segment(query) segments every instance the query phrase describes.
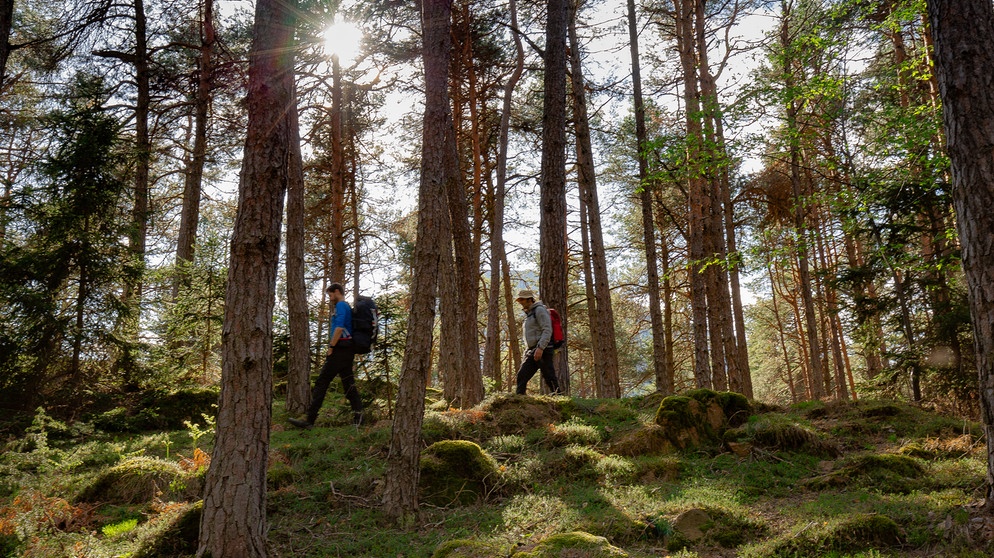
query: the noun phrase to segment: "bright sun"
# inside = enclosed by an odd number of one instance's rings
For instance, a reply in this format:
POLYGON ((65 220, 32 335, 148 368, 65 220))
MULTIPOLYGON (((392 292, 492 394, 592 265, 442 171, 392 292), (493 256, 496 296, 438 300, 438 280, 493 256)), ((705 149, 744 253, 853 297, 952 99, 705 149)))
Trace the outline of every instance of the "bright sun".
POLYGON ((361 30, 352 23, 347 21, 342 21, 333 24, 326 28, 323 34, 324 49, 326 54, 331 55, 337 55, 341 63, 346 64, 350 63, 358 53, 362 35, 361 30))

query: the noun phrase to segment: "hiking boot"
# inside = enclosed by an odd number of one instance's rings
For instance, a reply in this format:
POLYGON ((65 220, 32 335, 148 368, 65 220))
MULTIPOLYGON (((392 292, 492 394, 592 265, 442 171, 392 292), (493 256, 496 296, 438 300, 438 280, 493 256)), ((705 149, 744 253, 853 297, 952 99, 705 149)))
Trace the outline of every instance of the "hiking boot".
POLYGON ((306 420, 305 419, 289 418, 288 421, 290 424, 296 427, 305 429, 309 429, 313 428, 313 423, 306 420))

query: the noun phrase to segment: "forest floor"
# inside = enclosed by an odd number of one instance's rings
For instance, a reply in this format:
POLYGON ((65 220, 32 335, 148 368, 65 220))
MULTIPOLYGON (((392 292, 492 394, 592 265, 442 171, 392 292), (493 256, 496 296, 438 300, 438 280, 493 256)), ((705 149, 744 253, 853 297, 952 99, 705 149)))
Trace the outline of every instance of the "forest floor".
MULTIPOLYGON (((759 405, 722 427, 673 434, 672 422, 660 427, 660 396, 618 400, 496 396, 469 410, 449 409, 430 392, 423 430, 421 505, 417 520, 401 527, 387 520, 379 508, 390 435, 389 407, 383 400, 370 401, 367 425, 355 428, 342 398, 331 393, 315 429, 295 430, 278 404, 275 410, 268 473, 268 519, 271 557, 541 557, 675 556, 684 557, 982 557, 994 555, 994 519, 980 510, 985 485, 986 449, 978 424, 906 404, 878 400, 838 403, 809 403, 783 409, 759 405)), ((120 408, 89 420, 66 425, 41 413, 15 436, 10 422, 0 461, 0 557, 180 557, 194 554, 203 473, 209 462, 212 423, 207 419, 157 431, 128 432, 136 413, 120 408)))

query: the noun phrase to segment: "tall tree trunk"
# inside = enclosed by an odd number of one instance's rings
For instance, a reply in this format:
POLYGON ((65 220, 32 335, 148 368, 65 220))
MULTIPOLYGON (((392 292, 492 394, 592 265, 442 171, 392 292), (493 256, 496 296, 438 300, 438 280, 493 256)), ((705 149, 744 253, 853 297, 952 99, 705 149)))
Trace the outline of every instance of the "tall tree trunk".
POLYGON ((704 2, 696 1, 694 12, 695 45, 697 53, 697 73, 701 98, 703 143, 709 165, 704 171, 709 187, 705 195, 710 197, 710 214, 706 215, 707 223, 705 227, 707 237, 709 260, 717 262, 707 266, 709 325, 711 329, 713 371, 712 369, 713 387, 718 390, 725 390, 730 386, 733 391, 742 392, 742 382, 733 323, 728 275, 725 266, 727 259, 727 246, 723 221, 724 214, 722 202, 723 179, 727 176, 723 168, 728 157, 717 135, 717 128, 722 116, 718 102, 717 88, 711 71, 707 49, 704 2))
POLYGON ((577 158, 579 191, 582 203, 588 210, 587 216, 590 240, 590 256, 594 280, 595 322, 591 323, 591 337, 597 337, 598 342, 595 348, 596 373, 604 379, 597 383, 605 388, 600 397, 620 398, 621 392, 618 364, 617 342, 614 333, 614 318, 597 190, 585 91, 579 44, 576 31, 576 5, 574 0, 568 24, 570 46, 571 78, 577 158))
POLYGON ((696 0, 674 0, 677 44, 683 72, 685 112, 688 146, 685 160, 687 165, 688 213, 688 244, 694 352, 694 374, 696 387, 712 387, 712 375, 709 346, 708 299, 705 273, 707 237, 706 222, 711 211, 707 182, 698 168, 703 154, 703 137, 700 96, 697 84, 694 19, 696 0))
MULTIPOLYGON (((505 259, 503 234, 504 220, 504 207, 506 198, 508 138, 513 95, 514 90, 523 72, 524 66, 524 50, 518 30, 516 0, 510 0, 508 5, 512 37, 514 41, 516 54, 514 67, 504 86, 501 115, 498 134, 497 182, 494 190, 490 244, 491 278, 484 353, 484 364, 492 367, 495 378, 500 377, 500 355, 501 351, 500 322, 501 286, 504 273, 503 263, 505 259)), ((507 327, 511 345, 517 347, 518 341, 511 327, 507 327)), ((514 323, 512 312, 509 322, 514 323)), ((496 382, 499 387, 504 382, 496 382)))
POLYGON ((180 223, 177 242, 176 257, 177 274, 173 284, 173 298, 178 295, 180 287, 188 285, 189 277, 187 266, 193 261, 199 220, 203 177, 207 152, 207 136, 209 108, 213 86, 213 51, 216 39, 213 17, 213 0, 204 0, 201 45, 198 59, 197 82, 194 109, 194 135, 193 148, 186 169, 180 223))
POLYGON ((627 12, 633 85, 633 96, 636 131, 636 143, 639 173, 639 197, 641 205, 642 227, 647 273, 647 285, 652 335, 653 365, 657 392, 671 395, 674 391, 674 381, 673 368, 666 365, 666 352, 664 320, 660 308, 660 291, 655 227, 652 200, 652 185, 648 178, 647 137, 645 118, 645 107, 642 92, 640 54, 639 56, 637 15, 634 0, 627 0, 627 12))
POLYGON ((418 505, 417 491, 426 382, 430 372, 432 336, 441 250, 445 249, 451 236, 446 195, 448 182, 458 183, 458 169, 454 164, 457 156, 452 115, 449 103, 447 80, 452 45, 449 30, 450 26, 451 0, 424 0, 422 4, 423 50, 426 98, 423 133, 418 232, 414 255, 414 272, 412 280, 412 302, 395 416, 387 459, 383 501, 385 513, 405 524, 412 524, 418 505))
POLYGON ((287 251, 286 256, 287 294, 289 329, 289 347, 287 380, 286 411, 293 415, 305 413, 310 405, 310 354, 309 315, 307 299, 307 285, 305 275, 305 191, 302 158, 299 135, 298 114, 294 111, 286 116, 291 120, 290 126, 287 195, 286 236, 287 251))
MULTIPOLYGON (((567 272, 568 274, 566 183, 566 97, 568 0, 548 0, 546 36, 541 170, 540 185, 540 297, 548 306, 559 310, 565 332, 568 327, 567 272)), ((570 382, 565 349, 556 352, 556 371, 563 394, 570 394, 570 382)))
MULTIPOLYGON (((137 99, 135 114, 136 128, 136 151, 137 159, 135 171, 135 198, 132 215, 133 225, 130 248, 135 262, 140 269, 144 269, 149 212, 151 141, 149 133, 150 93, 150 79, 149 58, 147 44, 147 25, 143 0, 135 0, 135 48, 134 59, 137 99)), ((129 301, 138 309, 141 303, 143 278, 139 276, 135 283, 129 285, 129 301)))
MULTIPOLYGON (((792 189, 794 209, 794 225, 797 237, 796 256, 798 267, 798 287, 803 301, 805 323, 808 339, 810 367, 810 384, 811 396, 815 399, 821 399, 825 394, 825 378, 822 363, 822 351, 818 336, 817 314, 812 293, 812 282, 808 262, 810 249, 807 225, 807 203, 801 175, 798 115, 800 111, 799 101, 793 96, 794 81, 789 56, 785 56, 783 71, 784 86, 787 92, 786 107, 787 128, 789 136, 789 176, 792 189)), ((786 51, 791 48, 789 24, 792 16, 789 6, 785 6, 780 31, 781 48, 786 51)))
POLYGON ((238 209, 232 239, 222 340, 222 379, 217 420, 215 445, 205 483, 198 557, 229 558, 266 557, 266 477, 271 419, 272 387, 272 315, 274 304, 284 197, 288 185, 293 149, 290 144, 298 135, 291 129, 294 121, 289 115, 295 113, 293 40, 297 9, 296 2, 257 0, 246 103, 249 118, 239 190, 238 209))
MULTIPOLYGON (((465 184, 458 173, 455 180, 447 181, 447 197, 450 216, 455 294, 449 301, 453 301, 453 321, 452 339, 458 346, 458 358, 447 371, 458 375, 455 406, 465 408, 472 407, 483 400, 484 390, 479 355, 477 332, 479 261, 474 255, 473 236, 469 223, 469 206, 467 202, 465 184)), ((451 164, 458 170, 457 152, 453 150, 451 164)))
POLYGON ((338 54, 332 54, 332 97, 331 120, 331 180, 329 196, 330 202, 330 221, 331 255, 328 273, 333 282, 345 282, 345 244, 345 159, 343 137, 343 89, 340 62, 338 54))
POLYGON ((987 441, 987 489, 984 506, 989 513, 994 513, 994 286, 994 214, 990 210, 994 203, 994 109, 990 92, 994 83, 994 44, 989 40, 994 34, 994 9, 988 0, 927 0, 935 43, 935 57, 953 179, 953 197, 962 249, 962 261, 967 282, 976 349, 984 427, 987 441))

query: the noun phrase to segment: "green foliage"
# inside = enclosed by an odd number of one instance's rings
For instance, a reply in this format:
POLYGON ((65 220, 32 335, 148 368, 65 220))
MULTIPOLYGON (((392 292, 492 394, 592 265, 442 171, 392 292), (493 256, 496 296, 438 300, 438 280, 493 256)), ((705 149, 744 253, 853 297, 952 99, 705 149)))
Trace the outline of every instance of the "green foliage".
POLYGON ((138 267, 128 259, 127 247, 122 241, 127 231, 120 205, 127 184, 123 176, 126 160, 121 149, 120 123, 106 105, 108 93, 101 78, 79 73, 56 108, 45 120, 54 142, 51 150, 40 164, 38 180, 31 186, 18 191, 16 203, 23 211, 23 237, 16 242, 5 241, 0 248, 0 320, 5 326, 0 332, 0 401, 7 408, 24 409, 62 392, 59 400, 76 409, 85 401, 86 387, 106 382, 119 382, 121 377, 109 374, 114 354, 118 354, 122 341, 115 334, 115 325, 130 314, 119 298, 120 283, 135 276, 138 267))
POLYGON ((98 428, 107 432, 136 432, 159 429, 177 429, 186 426, 191 431, 191 437, 196 436, 195 444, 200 438, 210 434, 213 429, 213 423, 219 392, 217 387, 194 387, 169 390, 153 390, 139 394, 132 405, 125 407, 117 407, 92 417, 93 424, 98 428), (202 424, 207 429, 201 429, 202 424))
POLYGON ((162 310, 156 314, 159 319, 153 328, 163 342, 152 347, 149 358, 156 373, 149 379, 150 387, 175 384, 176 380, 210 385, 220 379, 220 355, 217 349, 220 345, 227 278, 228 236, 233 225, 230 218, 218 210, 207 207, 202 211, 196 246, 196 256, 192 262, 180 261, 177 266, 158 270, 151 278, 163 283, 154 301, 162 310), (176 292, 173 297, 174 284, 176 292))
POLYGON ((138 523, 137 519, 134 518, 130 519, 126 519, 116 523, 106 525, 101 528, 101 532, 104 536, 112 538, 117 538, 134 530, 138 523))

